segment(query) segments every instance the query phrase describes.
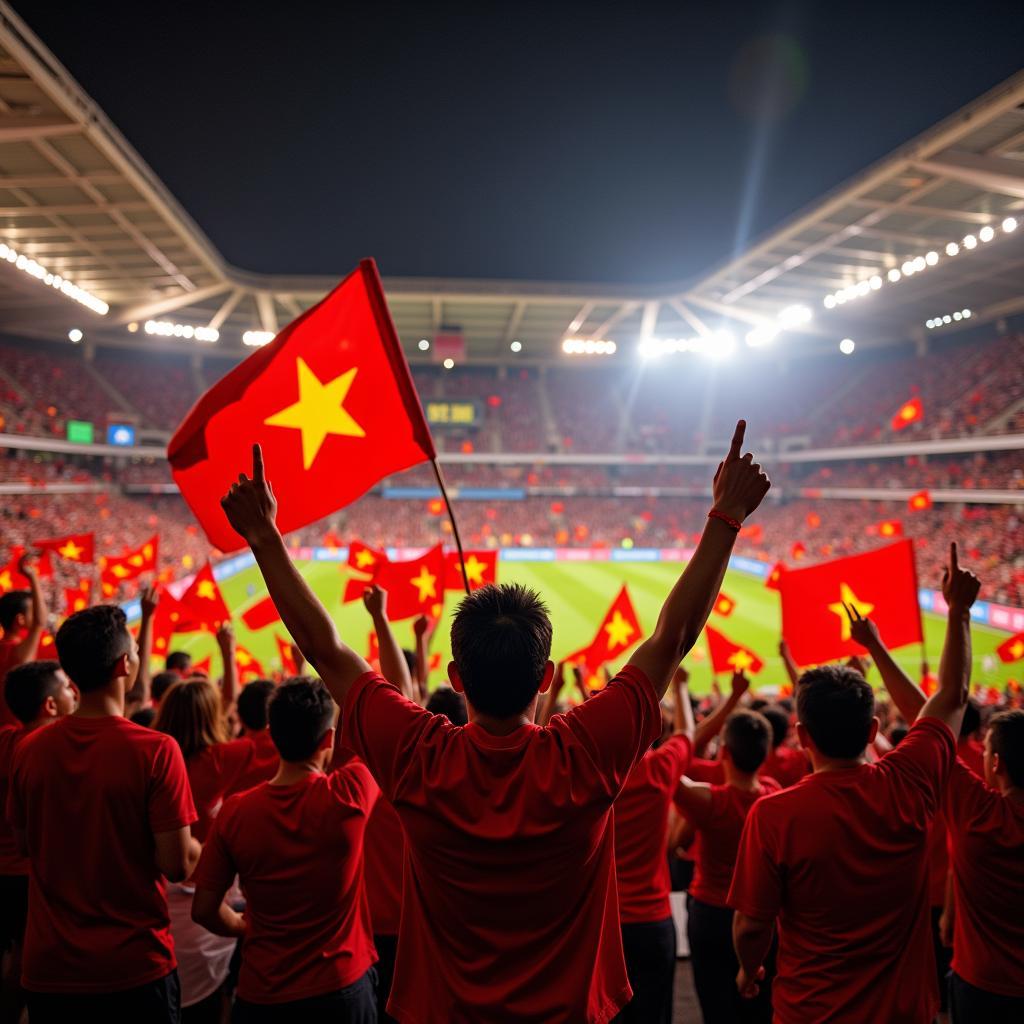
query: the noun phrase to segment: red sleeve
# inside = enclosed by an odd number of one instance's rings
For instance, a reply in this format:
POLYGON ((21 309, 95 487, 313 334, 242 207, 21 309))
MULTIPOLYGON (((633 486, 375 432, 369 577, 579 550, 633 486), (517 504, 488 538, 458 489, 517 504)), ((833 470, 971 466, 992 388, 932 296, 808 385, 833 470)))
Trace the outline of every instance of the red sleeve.
POLYGON ((4 810, 7 821, 12 828, 22 830, 26 827, 24 808, 20 792, 20 774, 19 770, 21 759, 17 754, 13 757, 8 784, 8 790, 6 804, 4 810))
POLYGON ((721 761, 710 760, 702 758, 693 758, 686 772, 693 781, 711 784, 724 784, 725 780, 723 765, 721 761))
POLYGON ((961 758, 957 757, 952 765, 945 793, 945 803, 944 808, 949 826, 959 831, 968 827, 974 818, 980 815, 984 816, 987 806, 993 801, 999 799, 996 795, 961 758))
POLYGON ((742 834, 727 905, 750 918, 762 921, 774 920, 781 908, 783 892, 781 871, 775 847, 773 830, 765 819, 764 804, 759 801, 754 803, 746 819, 742 834))
POLYGON ((692 740, 684 735, 674 734, 657 749, 653 751, 649 760, 651 775, 667 789, 673 792, 676 787, 680 776, 687 773, 692 753, 692 740))
POLYGON ((202 850, 201 856, 192 877, 192 882, 196 887, 212 892, 225 893, 232 885, 237 874, 237 869, 223 836, 224 823, 230 816, 223 813, 226 808, 214 820, 202 850))
POLYGON ((646 675, 634 666, 626 666, 601 692, 563 715, 555 717, 547 728, 557 731, 567 730, 588 754, 613 796, 620 791, 632 769, 661 733, 662 723, 660 703, 646 675))
POLYGON ((951 731, 945 724, 934 718, 923 718, 914 723, 904 740, 874 766, 874 770, 887 776, 895 792, 893 805, 904 818, 909 819, 923 815, 925 826, 938 809, 956 753, 955 740, 951 731))
POLYGON ((368 817, 380 794, 380 790, 366 765, 357 758, 353 758, 331 773, 330 782, 332 794, 345 805, 360 807, 368 817))
POLYGON ((673 803, 679 813, 698 827, 705 827, 720 809, 723 797, 723 791, 721 787, 716 785, 711 785, 708 790, 710 797, 710 801, 691 804, 679 796, 684 792, 686 787, 679 783, 676 788, 673 803))
POLYGON ((399 785, 414 759, 416 746, 426 730, 441 716, 431 714, 403 696, 395 686, 376 673, 367 673, 360 677, 350 689, 343 712, 341 744, 361 758, 385 795, 394 802, 399 785))
POLYGON ((163 737, 156 751, 151 768, 147 802, 147 806, 150 828, 153 833, 171 831, 191 825, 197 818, 185 765, 180 749, 175 741, 169 737, 163 737))

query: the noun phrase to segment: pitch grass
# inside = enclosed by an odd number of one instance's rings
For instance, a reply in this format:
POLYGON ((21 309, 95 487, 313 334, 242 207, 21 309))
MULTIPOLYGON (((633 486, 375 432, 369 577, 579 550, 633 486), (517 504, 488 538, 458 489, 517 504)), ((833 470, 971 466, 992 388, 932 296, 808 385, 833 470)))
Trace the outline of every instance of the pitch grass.
MULTIPOLYGON (((653 629, 660 607, 682 567, 675 563, 534 563, 500 562, 499 582, 519 582, 537 589, 549 605, 554 625, 553 657, 561 657, 589 643, 601 619, 623 582, 627 584, 644 631, 653 629)), ((732 639, 752 649, 766 664, 753 685, 776 686, 786 680, 778 650, 780 623, 779 595, 764 588, 761 580, 733 571, 728 573, 722 590, 735 600, 736 608, 727 619, 713 613, 711 623, 732 639)), ((334 618, 342 638, 365 655, 371 623, 361 603, 340 604, 348 569, 335 562, 303 562, 302 572, 334 618)), ((221 583, 223 594, 234 615, 237 641, 255 656, 268 672, 280 667, 274 633, 288 637, 280 622, 254 633, 246 629, 240 614, 267 593, 259 572, 254 566, 221 583)), ((993 653, 1007 634, 975 624, 973 682, 1002 687, 1009 678, 1022 678, 1022 665, 1002 665, 993 653)), ((432 687, 444 680, 444 669, 450 657, 449 626, 459 594, 448 592, 444 615, 431 649, 441 653, 442 669, 431 676, 432 687)), ((198 633, 176 636, 172 647, 190 651, 197 660, 213 653, 213 674, 220 675, 219 658, 212 635, 198 633)), ((703 639, 687 658, 693 693, 707 693, 712 679, 703 639)), ((933 672, 937 673, 945 625, 941 616, 924 615, 927 655, 933 672)), ((916 645, 895 652, 898 661, 915 680, 920 676, 921 650, 916 645)), ((393 625, 401 644, 412 647, 412 629, 410 620, 393 625)), ((870 673, 871 682, 879 684, 877 673, 870 673)))

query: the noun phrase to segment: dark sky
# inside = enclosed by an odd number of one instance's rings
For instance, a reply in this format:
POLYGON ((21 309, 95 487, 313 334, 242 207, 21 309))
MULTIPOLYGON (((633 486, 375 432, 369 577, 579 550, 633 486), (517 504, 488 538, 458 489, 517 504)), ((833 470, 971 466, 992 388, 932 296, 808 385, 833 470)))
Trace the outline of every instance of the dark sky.
POLYGON ((14 6, 100 105, 231 262, 248 270, 341 274, 363 255, 374 255, 385 274, 652 283, 678 280, 698 272, 1024 66, 1024 3, 786 0, 780 2, 487 4, 290 2, 282 3, 13 0, 14 6))

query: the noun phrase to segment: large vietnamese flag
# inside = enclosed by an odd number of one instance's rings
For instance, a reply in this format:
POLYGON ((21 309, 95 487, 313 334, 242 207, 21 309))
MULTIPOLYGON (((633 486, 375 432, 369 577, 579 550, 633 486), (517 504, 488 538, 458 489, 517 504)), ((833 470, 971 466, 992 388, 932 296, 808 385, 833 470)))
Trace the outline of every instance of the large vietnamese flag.
POLYGON ((743 673, 758 674, 764 667, 763 661, 751 650, 732 641, 723 634, 710 626, 705 626, 705 630, 713 673, 743 673))
POLYGON ((383 561, 370 579, 348 579, 342 598, 343 604, 360 599, 371 584, 380 585, 387 593, 387 616, 390 621, 397 621, 423 614, 437 619, 443 606, 445 559, 442 545, 438 544, 417 558, 399 562, 383 561))
POLYGON ((90 563, 94 561, 94 533, 68 535, 63 537, 35 541, 32 546, 39 551, 48 551, 70 561, 82 563, 90 563))
POLYGON ((284 534, 316 521, 355 500, 383 477, 436 456, 434 445, 387 307, 374 261, 366 259, 324 299, 282 330, 271 343, 255 352, 204 393, 179 427, 167 448, 174 478, 212 544, 223 552, 239 550, 244 543, 227 522, 219 500, 251 460, 251 445, 260 442, 278 502, 277 524, 284 534))
POLYGON ((852 640, 849 620, 843 604, 854 605, 863 616, 871 618, 877 625, 884 641, 890 649, 922 641, 917 579, 912 541, 904 540, 864 554, 835 560, 805 569, 789 570, 781 575, 782 629, 796 662, 801 665, 817 664, 863 652, 862 647, 852 640))
MULTIPOLYGON (((466 573, 471 591, 483 586, 496 583, 498 552, 494 550, 468 550, 464 552, 466 573)), ((458 551, 446 553, 446 565, 445 590, 464 590, 464 584, 458 551)))
POLYGON ((567 663, 585 666, 591 677, 596 676, 602 666, 618 658, 643 638, 643 631, 631 600, 627 585, 623 585, 604 617, 590 645, 564 658, 567 663))

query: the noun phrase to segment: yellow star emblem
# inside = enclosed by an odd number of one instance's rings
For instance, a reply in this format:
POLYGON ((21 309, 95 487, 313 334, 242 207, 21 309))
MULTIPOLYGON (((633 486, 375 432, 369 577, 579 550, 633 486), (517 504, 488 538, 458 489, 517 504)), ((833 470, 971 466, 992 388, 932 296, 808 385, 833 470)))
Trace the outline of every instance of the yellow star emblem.
POLYGON ((249 654, 243 649, 239 648, 236 652, 236 660, 240 666, 249 666, 253 660, 249 654))
POLYGON ((357 568, 362 569, 373 566, 376 562, 376 557, 369 551, 364 549, 357 552, 355 558, 357 568))
POLYGON ((735 652, 727 658, 727 663, 731 666, 738 672, 744 671, 754 664, 754 658, 744 649, 735 652))
POLYGON ((302 359, 297 358, 299 397, 297 402, 266 419, 265 425, 293 428, 301 430, 304 469, 308 470, 312 465, 328 434, 365 438, 365 431, 342 406, 358 371, 357 366, 325 384, 315 374, 302 359))
POLYGON ((199 582, 197 589, 197 597, 207 600, 215 600, 216 594, 214 583, 209 580, 203 580, 199 582))
POLYGON ((419 603, 424 603, 429 598, 437 597, 436 587, 437 577, 429 572, 425 566, 421 568, 419 575, 411 580, 410 583, 418 588, 419 592, 419 603))
POLYGON ((482 586, 484 582, 483 574, 486 567, 484 563, 476 558, 473 554, 465 562, 466 575, 472 584, 477 584, 482 586))
POLYGON ((611 621, 603 627, 608 635, 608 646, 609 650, 627 646, 631 637, 635 635, 636 630, 622 615, 617 609, 611 621))
POLYGON ((133 566, 137 567, 141 567, 144 563, 142 556, 138 554, 129 557, 129 563, 133 566))
POLYGON ((142 552, 143 556, 147 561, 152 559, 153 555, 153 545, 150 543, 148 543, 143 546, 142 552))
POLYGON ((81 597, 74 599, 73 606, 73 610, 77 612, 83 610, 87 607, 86 600, 81 597))
POLYGON ((859 600, 849 586, 845 583, 840 583, 840 601, 828 605, 829 610, 839 616, 841 624, 841 638, 843 642, 851 640, 851 624, 843 604, 853 607, 863 617, 867 618, 874 609, 874 605, 859 600))
POLYGON ((0 573, 0 590, 6 591, 12 589, 13 589, 13 583, 12 576, 9 570, 5 569, 0 573))
POLYGON ((1011 655, 1016 659, 1020 659, 1024 654, 1024 641, 1019 640, 1009 648, 1011 655))
POLYGON ((120 564, 115 564, 110 570, 113 575, 119 579, 123 579, 130 575, 130 571, 120 564))
POLYGON ((59 555, 67 559, 76 560, 81 556, 85 549, 81 546, 76 545, 74 541, 69 539, 67 543, 57 549, 59 555))

